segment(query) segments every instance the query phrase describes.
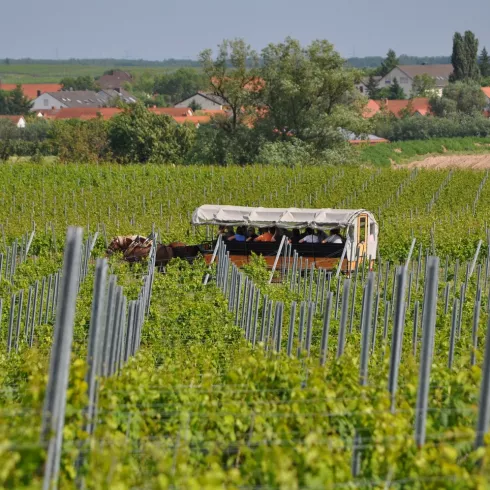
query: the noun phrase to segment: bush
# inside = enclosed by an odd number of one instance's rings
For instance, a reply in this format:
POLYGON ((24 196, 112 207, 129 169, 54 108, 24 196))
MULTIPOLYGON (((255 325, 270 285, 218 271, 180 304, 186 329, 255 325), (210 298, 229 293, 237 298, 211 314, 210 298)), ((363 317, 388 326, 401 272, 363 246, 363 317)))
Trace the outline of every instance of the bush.
POLYGON ((254 130, 242 125, 237 126, 236 131, 226 130, 216 124, 206 125, 200 126, 197 132, 195 141, 188 155, 187 161, 190 163, 205 164, 217 164, 221 165, 236 164, 244 165, 256 161, 261 147, 262 139, 254 130))
POLYGON ((311 150, 308 145, 296 138, 294 141, 285 141, 265 142, 262 146, 258 155, 257 160, 258 163, 277 165, 295 166, 295 165, 312 163, 311 150))
POLYGON ((154 114, 146 109, 143 105, 137 104, 116 116, 110 121, 108 135, 110 147, 116 160, 123 163, 134 162, 147 163, 183 163, 186 155, 192 146, 195 135, 195 126, 187 125, 179 126, 170 116, 154 114))
POLYGON ((53 153, 58 156, 61 162, 72 162, 89 163, 102 161, 110 158, 110 150, 108 138, 107 122, 100 118, 87 121, 83 121, 75 119, 65 120, 60 120, 53 122, 49 134, 51 146, 53 153))
POLYGON ((0 120, 0 160, 6 160, 13 156, 28 157, 39 156, 37 157, 48 156, 51 152, 50 144, 47 139, 49 128, 49 124, 45 121, 41 120, 28 123, 25 128, 18 128, 11 120, 0 120))
POLYGON ((481 115, 469 116, 460 114, 452 117, 444 118, 429 116, 415 116, 399 119, 382 117, 375 120, 375 134, 391 141, 416 140, 424 140, 436 138, 477 137, 485 137, 490 136, 490 120, 481 115))

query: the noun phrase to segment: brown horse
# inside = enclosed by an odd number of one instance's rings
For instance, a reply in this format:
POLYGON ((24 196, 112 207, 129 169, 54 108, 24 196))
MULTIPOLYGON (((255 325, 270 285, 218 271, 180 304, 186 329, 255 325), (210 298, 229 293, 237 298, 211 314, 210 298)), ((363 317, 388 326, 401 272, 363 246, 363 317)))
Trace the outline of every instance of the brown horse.
POLYGON ((142 244, 146 241, 146 238, 138 235, 132 235, 130 236, 117 236, 113 238, 108 247, 106 251, 107 255, 111 255, 115 252, 119 251, 124 253, 134 242, 142 244))
MULTIPOLYGON (((122 252, 125 260, 129 262, 137 262, 148 256, 151 250, 152 241, 138 235, 131 236, 117 236, 111 242, 107 250, 108 255, 118 251, 122 252)), ((196 246, 188 246, 181 242, 171 242, 168 246, 161 244, 157 244, 156 263, 157 266, 165 266, 173 258, 178 258, 187 260, 191 262, 199 253, 199 248, 196 246)))

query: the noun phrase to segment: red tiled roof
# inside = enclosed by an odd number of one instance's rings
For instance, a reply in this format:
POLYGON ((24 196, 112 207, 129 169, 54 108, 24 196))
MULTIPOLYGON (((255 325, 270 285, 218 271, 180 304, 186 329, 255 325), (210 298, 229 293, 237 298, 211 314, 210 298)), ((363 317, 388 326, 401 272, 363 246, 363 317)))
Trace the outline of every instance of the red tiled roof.
POLYGON ((430 110, 429 102, 429 98, 414 98, 410 100, 389 100, 385 101, 386 107, 388 111, 392 113, 397 117, 401 117, 401 111, 409 107, 410 103, 412 107, 411 114, 418 112, 423 115, 426 115, 430 110))
MULTIPOLYGON (((74 119, 87 120, 94 119, 101 116, 104 120, 108 120, 122 112, 122 109, 116 108, 99 108, 83 107, 81 108, 68 108, 40 111, 46 119, 60 120, 63 119, 74 119)), ((196 125, 209 123, 211 119, 210 115, 193 116, 183 115, 172 115, 162 111, 163 108, 149 108, 150 111, 157 114, 166 114, 173 118, 177 123, 181 124, 188 123, 196 125)))
POLYGON ((210 122, 212 117, 208 116, 189 116, 185 117, 173 116, 173 119, 179 124, 186 124, 188 123, 193 124, 196 126, 202 124, 206 124, 210 122))
MULTIPOLYGON (((34 99, 38 97, 38 91, 42 94, 48 92, 57 92, 63 87, 59 84, 50 83, 52 84, 22 84, 21 86, 25 96, 30 99, 34 99)), ((10 91, 16 88, 17 84, 4 84, 0 83, 0 90, 10 91)))
MULTIPOLYGON (((429 98, 415 98, 408 100, 393 100, 371 101, 375 103, 370 105, 371 111, 375 109, 374 104, 376 104, 379 108, 378 112, 384 110, 390 112, 398 118, 402 116, 402 111, 411 105, 411 115, 418 113, 422 115, 426 115, 430 113, 430 109, 429 98)), ((369 115, 365 111, 364 117, 373 117, 376 113, 369 115)))
POLYGON ((490 98, 490 87, 482 87, 481 89, 485 95, 489 98, 490 98))
POLYGON ((367 104, 364 110, 363 115, 364 118, 370 118, 377 114, 380 110, 380 106, 378 102, 375 101, 370 99, 367 104))
POLYGON ((20 115, 0 115, 0 119, 6 119, 10 120, 16 124, 18 124, 21 118, 22 120, 24 116, 20 115))
POLYGON ((40 111, 46 119, 76 119, 87 120, 94 119, 101 116, 106 121, 123 111, 118 108, 103 108, 83 107, 78 108, 68 108, 40 111))
POLYGON ((193 113, 192 109, 188 108, 174 108, 176 107, 166 108, 152 107, 148 109, 152 112, 156 114, 165 114, 169 115, 173 117, 186 117, 193 116, 194 113, 193 113))

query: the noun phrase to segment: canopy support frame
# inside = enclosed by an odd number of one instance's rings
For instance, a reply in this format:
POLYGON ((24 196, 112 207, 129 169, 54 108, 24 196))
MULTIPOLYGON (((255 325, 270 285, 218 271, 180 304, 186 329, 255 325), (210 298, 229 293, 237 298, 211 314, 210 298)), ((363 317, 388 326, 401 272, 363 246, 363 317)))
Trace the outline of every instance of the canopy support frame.
POLYGON ((270 277, 268 283, 271 284, 273 279, 274 273, 276 269, 279 258, 282 251, 283 246, 286 239, 286 235, 283 235, 281 241, 280 245, 278 249, 274 263, 272 269, 270 277))

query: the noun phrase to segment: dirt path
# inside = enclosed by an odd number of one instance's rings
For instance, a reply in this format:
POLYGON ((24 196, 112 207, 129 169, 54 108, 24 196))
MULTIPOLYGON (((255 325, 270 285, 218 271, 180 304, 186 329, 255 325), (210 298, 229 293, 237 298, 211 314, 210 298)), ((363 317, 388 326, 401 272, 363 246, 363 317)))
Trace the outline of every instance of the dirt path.
POLYGON ((474 155, 460 155, 434 156, 430 157, 404 165, 399 165, 398 168, 416 168, 414 167, 433 169, 445 169, 449 168, 472 169, 478 170, 485 169, 490 169, 490 154, 476 154, 474 155))

